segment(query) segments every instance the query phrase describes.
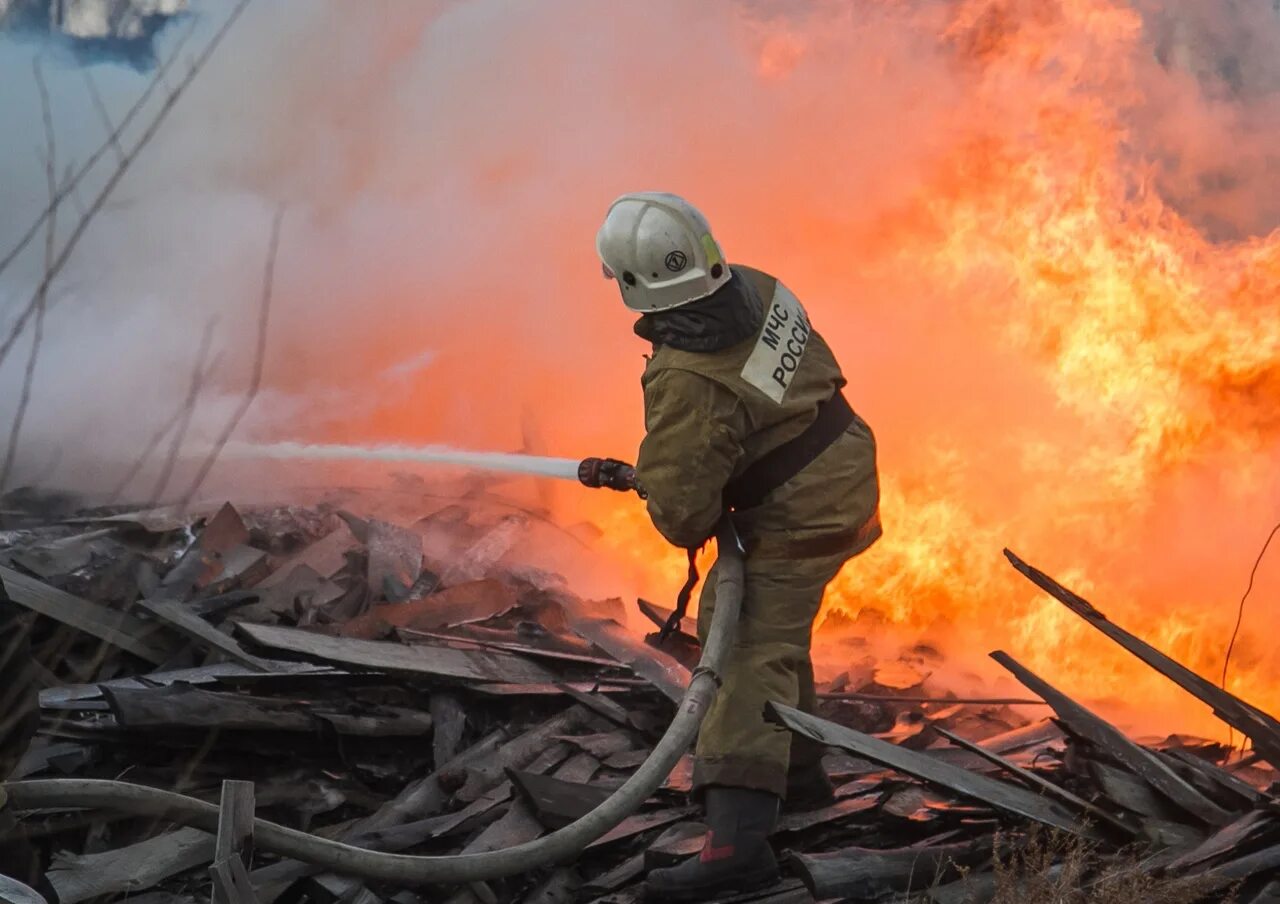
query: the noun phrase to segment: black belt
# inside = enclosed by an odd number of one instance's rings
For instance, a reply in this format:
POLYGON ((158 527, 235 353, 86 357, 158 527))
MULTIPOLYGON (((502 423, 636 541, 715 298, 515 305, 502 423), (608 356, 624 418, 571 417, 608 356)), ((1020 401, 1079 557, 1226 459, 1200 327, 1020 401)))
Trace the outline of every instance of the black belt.
POLYGON ((768 452, 727 484, 724 495, 725 502, 735 510, 746 510, 760 505, 768 494, 785 484, 803 470, 844 433, 857 416, 840 390, 819 405, 815 420, 799 435, 768 452))

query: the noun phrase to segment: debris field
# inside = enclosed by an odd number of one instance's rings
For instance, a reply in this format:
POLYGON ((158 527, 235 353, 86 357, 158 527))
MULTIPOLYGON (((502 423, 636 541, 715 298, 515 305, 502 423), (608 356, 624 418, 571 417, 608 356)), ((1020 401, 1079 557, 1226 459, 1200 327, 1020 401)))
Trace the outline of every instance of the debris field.
MULTIPOLYGON (((0 579, 9 597, 27 610, 40 676, 41 731, 12 778, 114 778, 176 791, 292 827, 380 850, 429 855, 496 850, 534 839, 591 811, 631 774, 666 728, 699 654, 691 624, 660 648, 652 643, 669 610, 640 600, 638 610, 654 627, 647 643, 634 628, 637 602, 580 600, 555 574, 503 564, 509 537, 528 517, 458 503, 397 523, 359 514, 358 502, 263 508, 81 510, 57 500, 9 494, 0 535, 0 579)), ((1002 900, 1021 869, 1069 875, 1083 902, 1135 879, 1184 886, 1190 901, 1280 902, 1280 722, 1180 666, 1009 552, 1010 564, 1094 628, 1207 704, 1249 744, 1244 751, 1183 735, 1142 746, 1004 651, 991 655, 1021 683, 1037 709, 1009 700, 961 699, 925 684, 879 683, 875 669, 854 668, 823 685, 819 713, 772 707, 777 723, 830 745, 825 765, 836 787, 836 802, 811 812, 784 808, 774 843, 784 861, 784 885, 734 901, 913 901, 946 904, 1002 900), (1039 864, 1019 863, 1026 848, 1041 851, 1039 864)), ((454 888, 389 889, 254 850, 245 832, 230 852, 206 831, 105 811, 34 811, 22 819, 30 840, 55 852, 49 880, 62 900, 326 902, 631 902, 641 900, 644 873, 698 851, 704 830, 689 796, 692 760, 687 756, 648 803, 570 862, 511 879, 454 888)))

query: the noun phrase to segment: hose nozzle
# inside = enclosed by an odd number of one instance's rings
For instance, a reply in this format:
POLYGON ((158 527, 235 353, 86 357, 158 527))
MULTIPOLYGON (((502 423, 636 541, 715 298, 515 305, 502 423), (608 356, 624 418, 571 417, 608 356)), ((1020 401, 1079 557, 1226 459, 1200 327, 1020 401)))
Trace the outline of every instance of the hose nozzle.
POLYGON ((643 499, 645 494, 637 482, 634 466, 616 459, 591 457, 582 460, 578 469, 578 478, 583 485, 593 488, 607 488, 621 492, 636 491, 643 499))

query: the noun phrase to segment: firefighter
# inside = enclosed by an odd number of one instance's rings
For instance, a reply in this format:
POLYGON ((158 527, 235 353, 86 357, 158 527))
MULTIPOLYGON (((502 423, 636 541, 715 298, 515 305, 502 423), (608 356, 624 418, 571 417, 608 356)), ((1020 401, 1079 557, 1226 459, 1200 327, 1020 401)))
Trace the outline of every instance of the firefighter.
MULTIPOLYGON (((646 430, 634 472, 655 527, 675 546, 701 548, 726 510, 731 510, 747 551, 745 590, 737 638, 695 746, 694 793, 704 806, 708 828, 701 854, 672 868, 652 871, 647 880, 648 893, 659 900, 696 900, 773 884, 780 876, 769 842, 782 800, 793 806, 814 806, 832 798, 818 745, 799 741, 763 717, 770 700, 811 710, 816 703, 810 650, 812 629, 826 586, 849 559, 869 547, 880 535, 875 441, 872 432, 845 400, 842 370, 796 295, 766 272, 727 262, 702 213, 680 197, 664 193, 634 193, 615 200, 596 238, 605 276, 616 281, 625 305, 641 315, 633 329, 653 346, 642 377, 646 430)), ((699 602, 698 629, 704 643, 714 605, 714 568, 699 602)))

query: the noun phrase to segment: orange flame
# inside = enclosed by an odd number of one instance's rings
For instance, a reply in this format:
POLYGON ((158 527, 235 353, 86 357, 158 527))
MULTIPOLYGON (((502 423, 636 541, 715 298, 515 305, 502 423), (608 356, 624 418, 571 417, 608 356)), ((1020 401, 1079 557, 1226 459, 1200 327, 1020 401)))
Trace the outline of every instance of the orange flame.
MULTIPOLYGON (((828 591, 823 624, 879 625, 902 642, 931 641, 980 683, 1002 678, 985 653, 1000 647, 1081 700, 1139 703, 1128 715, 1158 728, 1222 732, 1206 711, 1016 576, 999 553, 1007 545, 1093 601, 1110 617, 1205 675, 1218 675, 1244 579, 1276 510, 1275 452, 1280 431, 1280 235, 1224 239, 1220 223, 1251 201, 1239 188, 1200 199, 1214 143, 1204 136, 1243 108, 1181 26, 1152 36, 1159 23, 1121 0, 961 0, 945 3, 679 4, 688 29, 669 30, 661 13, 624 22, 637 33, 608 46, 619 71, 593 82, 626 117, 626 139, 590 133, 582 116, 532 106, 481 149, 469 144, 488 124, 445 106, 462 124, 458 159, 476 163, 457 195, 479 205, 494 195, 517 196, 548 151, 581 153, 557 185, 557 208, 517 207, 531 222, 495 252, 429 290, 457 301, 446 312, 415 303, 423 286, 394 283, 386 305, 408 313, 393 331, 373 318, 350 323, 355 353, 322 357, 293 349, 286 385, 336 370, 354 379, 419 354, 423 335, 444 337, 428 378, 325 431, 332 440, 433 440, 512 449, 522 406, 538 411, 542 441, 532 451, 631 456, 641 427, 635 379, 642 361, 589 251, 594 219, 620 190, 661 187, 684 192, 705 208, 732 257, 775 272, 803 299, 845 366, 852 400, 880 437, 885 539, 847 566, 828 591), (555 343, 543 342, 550 306, 542 285, 583 301, 554 323, 555 343), (731 39, 752 50, 745 61, 720 52, 727 9, 731 39), (537 150, 521 154, 515 133, 529 133, 537 150), (584 146, 608 160, 601 177, 584 146)), ((637 503, 564 490, 551 501, 565 519, 592 519, 619 573, 639 573, 647 593, 670 594, 685 574, 681 555, 662 544, 637 503)), ((1260 706, 1280 713, 1280 654, 1268 640, 1280 575, 1264 568, 1228 686, 1260 706)), ((520 40, 502 60, 510 68, 543 66, 571 111, 579 89, 552 45, 520 40)), ((453 133, 446 122, 433 132, 424 172, 442 170, 453 133)), ((819 630, 820 653, 834 669, 848 663, 848 649, 819 630)), ((496 73, 476 83, 490 107, 502 107, 496 73)), ((453 214, 436 240, 455 241, 453 214)), ((477 225, 467 243, 492 241, 477 225)))
MULTIPOLYGON (((1207 494, 1258 487, 1258 454, 1273 448, 1280 407, 1280 235, 1216 244, 1161 199, 1153 173, 1132 147, 1125 116, 1141 98, 1142 21, 1135 12, 1111 0, 1078 0, 1055 5, 974 1, 957 5, 939 37, 951 48, 971 94, 953 144, 933 163, 913 199, 842 249, 882 274, 903 269, 927 292, 957 305, 970 320, 997 326, 1002 353, 1034 359, 1043 384, 1019 401, 1024 407, 908 458, 883 454, 884 541, 848 566, 827 591, 826 616, 873 613, 907 637, 934 635, 970 665, 991 647, 1004 646, 1045 677, 1088 699, 1161 700, 1183 709, 1178 724, 1220 734, 1221 728, 1197 706, 1013 575, 998 553, 1007 542, 1043 564, 1128 627, 1205 675, 1217 675, 1234 608, 1220 581, 1187 578, 1171 587, 1159 573, 1182 571, 1151 546, 1115 549, 1116 541, 1162 533, 1146 519, 1168 515, 1168 493, 1181 493, 1186 541, 1216 531, 1194 513, 1207 494), (1193 485, 1213 465, 1227 469, 1217 488, 1193 485), (1018 105, 1019 129, 990 126, 1009 122, 1009 106, 1018 105), (981 464, 992 457, 1003 458, 1002 474, 981 464)), ((1230 687, 1264 707, 1280 712, 1280 660, 1256 637, 1238 652, 1230 687)), ((769 78, 785 77, 802 45, 785 31, 762 41, 759 71, 769 78)), ((835 324, 824 328, 847 354, 859 346, 835 324)), ((1130 718, 1169 729, 1169 714, 1130 713, 1130 718)), ((1245 577, 1237 554, 1230 590, 1245 577)), ((628 545, 645 530, 639 524, 624 534, 628 545)), ((905 442, 900 434, 883 445, 889 451, 905 442)))

